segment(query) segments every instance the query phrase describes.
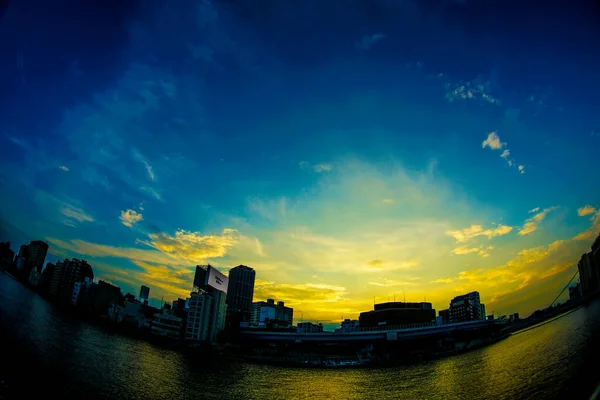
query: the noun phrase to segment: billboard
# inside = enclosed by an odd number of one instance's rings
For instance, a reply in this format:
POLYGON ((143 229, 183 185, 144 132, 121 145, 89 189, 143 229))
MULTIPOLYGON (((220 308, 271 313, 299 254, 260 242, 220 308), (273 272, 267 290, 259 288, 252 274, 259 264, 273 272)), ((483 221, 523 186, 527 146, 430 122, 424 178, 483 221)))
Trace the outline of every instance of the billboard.
POLYGON ((207 271, 206 284, 211 287, 215 289, 219 290, 227 294, 228 279, 225 275, 220 272, 215 268, 209 265, 208 264, 207 271))

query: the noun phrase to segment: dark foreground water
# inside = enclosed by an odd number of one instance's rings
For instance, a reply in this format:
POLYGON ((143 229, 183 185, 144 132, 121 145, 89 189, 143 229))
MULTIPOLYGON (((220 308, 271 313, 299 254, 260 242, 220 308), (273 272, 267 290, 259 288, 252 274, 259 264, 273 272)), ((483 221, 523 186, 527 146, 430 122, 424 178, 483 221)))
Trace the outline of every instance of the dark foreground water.
POLYGON ((589 398, 600 378, 600 301, 579 309, 557 320, 532 330, 512 336, 494 345, 457 356, 405 367, 374 369, 327 370, 282 368, 223 362, 219 365, 205 365, 201 359, 192 359, 176 352, 159 348, 144 342, 120 336, 79 321, 54 309, 50 304, 5 274, 0 272, 0 378, 8 382, 8 389, 0 389, 6 398, 30 398, 41 395, 45 398, 184 399, 338 399, 497 399, 589 398))

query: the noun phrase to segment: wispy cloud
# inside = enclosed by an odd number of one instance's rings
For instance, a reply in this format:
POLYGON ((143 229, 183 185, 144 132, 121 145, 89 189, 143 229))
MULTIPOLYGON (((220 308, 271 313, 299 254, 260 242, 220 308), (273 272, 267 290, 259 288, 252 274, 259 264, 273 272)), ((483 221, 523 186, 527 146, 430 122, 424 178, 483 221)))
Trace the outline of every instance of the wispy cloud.
POLYGON ((122 224, 126 226, 131 227, 136 223, 144 219, 141 213, 138 213, 134 210, 129 209, 124 211, 122 209, 119 219, 120 219, 122 224))
POLYGON ((80 223, 85 222, 93 222, 94 218, 88 214, 82 209, 78 207, 74 206, 70 204, 64 204, 60 211, 66 219, 62 222, 66 225, 74 227, 76 226, 76 222, 80 223))
POLYGON ((456 239, 457 243, 465 242, 478 236, 484 236, 488 238, 488 239, 492 239, 493 237, 505 235, 511 232, 513 228, 510 226, 500 224, 495 228, 484 229, 482 225, 472 225, 467 228, 456 230, 451 230, 446 232, 447 235, 452 237, 456 239))
POLYGON ((493 250, 494 246, 489 245, 487 246, 483 246, 471 247, 463 245, 455 248, 451 252, 451 254, 458 255, 465 255, 473 253, 477 253, 479 255, 483 257, 487 257, 490 255, 489 251, 493 250))
MULTIPOLYGON (((519 230, 518 235, 523 236, 527 235, 532 233, 538 229, 540 223, 544 220, 548 213, 556 209, 558 207, 551 207, 543 210, 532 217, 526 220, 526 221, 522 228, 519 230)), ((532 212, 533 210, 529 211, 532 212)))
POLYGON ((57 168, 61 169, 63 171, 68 172, 69 170, 69 168, 63 165, 62 165, 57 168))
POLYGON ((500 155, 501 158, 505 159, 509 167, 516 167, 522 175, 525 173, 525 167, 522 165, 518 165, 514 159, 510 158, 511 153, 509 149, 505 147, 507 146, 507 142, 502 142, 496 131, 491 131, 488 135, 486 139, 482 143, 482 149, 487 147, 493 150, 502 150, 502 153, 500 155))
POLYGON ((368 35, 363 36, 360 40, 355 43, 355 46, 359 49, 363 50, 367 50, 369 49, 374 45, 385 38, 386 38, 386 35, 381 33, 376 34, 368 35))
POLYGON ((540 209, 540 207, 536 207, 532 209, 528 212, 530 213, 534 213, 539 211, 540 209))
POLYGON ((596 209, 593 207, 589 205, 585 205, 585 206, 580 208, 577 210, 578 216, 586 216, 590 214, 592 214, 596 212, 596 209))
POLYGON ((381 200, 381 203, 387 205, 391 205, 395 204, 395 200, 391 198, 385 198, 381 200))
POLYGON ((330 172, 333 170, 333 165, 329 163, 322 163, 311 165, 311 163, 307 161, 301 161, 297 164, 299 165, 301 169, 305 169, 311 170, 317 173, 330 172))
POLYGON ((500 105, 500 100, 490 95, 489 82, 484 82, 480 79, 476 79, 468 82, 460 82, 456 84, 452 84, 450 83, 446 84, 446 98, 449 102, 453 102, 461 100, 468 100, 477 99, 482 100, 491 104, 500 105))
POLYGON ((149 177, 151 181, 155 181, 155 175, 152 166, 139 150, 133 148, 132 152, 134 159, 143 164, 149 177))
POLYGON ((384 262, 384 261, 379 259, 375 259, 367 262, 367 266, 371 268, 380 268, 383 266, 384 262))
POLYGON ((10 141, 18 146, 23 148, 27 148, 28 146, 27 142, 19 138, 12 136, 8 134, 5 134, 5 135, 10 141))
POLYGON ((313 170, 318 173, 325 172, 329 172, 333 170, 333 166, 331 164, 321 163, 322 164, 318 164, 313 167, 313 170))

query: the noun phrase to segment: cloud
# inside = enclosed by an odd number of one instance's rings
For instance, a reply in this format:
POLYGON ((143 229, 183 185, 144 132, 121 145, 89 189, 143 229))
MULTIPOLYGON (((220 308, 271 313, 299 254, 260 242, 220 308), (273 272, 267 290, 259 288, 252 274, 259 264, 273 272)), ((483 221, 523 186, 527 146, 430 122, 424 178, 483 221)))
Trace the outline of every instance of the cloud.
POLYGON ((597 236, 600 232, 600 210, 596 210, 592 218, 592 224, 589 229, 585 231, 580 233, 573 238, 574 241, 587 241, 591 240, 597 236))
POLYGON ((371 285, 381 287, 385 287, 404 286, 402 287, 411 286, 415 286, 419 284, 413 280, 407 280, 401 281, 393 280, 385 278, 383 278, 378 281, 373 281, 367 282, 371 285))
POLYGON ((456 230, 451 230, 446 232, 446 235, 453 237, 458 243, 465 242, 474 238, 478 236, 485 236, 489 239, 492 239, 493 237, 505 235, 511 232, 513 228, 510 226, 499 224, 496 228, 492 228, 484 230, 482 225, 472 225, 467 228, 456 230))
MULTIPOLYGON (((540 223, 544 220, 548 213, 556 209, 558 207, 551 207, 547 208, 528 219, 526 221, 522 228, 519 230, 518 235, 523 236, 530 234, 537 230, 540 223)), ((535 212, 534 210, 539 210, 539 207, 530 211, 531 212, 535 212)))
POLYGON ((488 245, 490 246, 467 247, 469 246, 460 246, 456 248, 451 251, 451 254, 458 255, 465 255, 473 253, 476 253, 483 257, 487 257, 490 255, 489 252, 490 250, 494 249, 494 246, 488 245))
POLYGON ((155 175, 152 166, 142 154, 139 150, 135 149, 132 150, 133 158, 136 160, 142 163, 144 166, 149 177, 151 181, 155 181, 155 175))
POLYGON ((121 220, 122 224, 126 226, 131 227, 136 223, 142 220, 143 220, 143 218, 142 214, 130 209, 123 211, 122 209, 119 219, 121 220))
POLYGON ((374 259, 367 262, 367 266, 371 268, 380 268, 382 267, 384 263, 382 260, 378 259, 374 259))
POLYGON ((144 185, 139 188, 139 189, 159 201, 164 201, 161 194, 155 189, 151 187, 144 185))
POLYGON ((374 45, 378 42, 386 38, 386 35, 379 33, 377 34, 367 35, 363 36, 360 40, 355 43, 355 46, 359 49, 364 50, 368 50, 374 45))
POLYGON ((333 170, 333 166, 331 164, 327 164, 321 163, 322 164, 318 164, 313 167, 313 170, 318 173, 325 172, 329 172, 333 170))
POLYGON ((223 257, 227 252, 228 248, 232 247, 237 242, 237 230, 225 228, 220 235, 203 235, 198 232, 193 232, 180 229, 173 236, 163 232, 159 233, 152 233, 148 235, 150 240, 143 241, 139 240, 138 243, 144 244, 171 256, 185 260, 193 264, 201 263, 208 259, 223 257))
POLYGON ((584 205, 586 206, 582 207, 577 210, 578 216, 584 216, 595 213, 596 211, 597 210, 593 207, 589 205, 584 205))
POLYGON ((61 169, 63 171, 68 172, 69 170, 69 168, 63 165, 62 165, 57 168, 61 169))
POLYGON ((237 232, 231 229, 224 229, 220 235, 203 235, 197 232, 178 230, 173 236, 166 233, 148 234, 148 240, 137 240, 137 243, 151 248, 127 247, 113 246, 87 242, 82 240, 76 240, 66 241, 51 237, 46 238, 52 245, 77 254, 81 254, 92 257, 109 257, 127 259, 133 262, 141 262, 158 265, 167 265, 181 267, 187 267, 208 262, 213 259, 223 257, 231 247, 237 243, 237 232))
POLYGON ((329 163, 321 163, 313 165, 310 163, 306 161, 301 161, 297 164, 299 165, 301 169, 311 169, 315 172, 319 173, 326 172, 331 172, 333 169, 333 165, 329 163))
POLYGON ((381 200, 381 203, 387 205, 391 205, 395 204, 395 200, 390 198, 385 198, 381 200))
POLYGON ((506 160, 508 167, 516 167, 522 175, 525 173, 525 167, 522 165, 517 165, 516 161, 510 158, 511 153, 509 149, 505 147, 507 146, 507 142, 502 142, 496 131, 491 131, 488 135, 486 139, 482 143, 482 148, 488 147, 492 150, 503 150, 500 157, 506 160))
POLYGON ((93 222, 94 218, 89 215, 84 211, 80 208, 78 208, 72 205, 67 204, 61 209, 61 213, 68 219, 73 221, 82 222, 93 222))
MULTIPOLYGON (((507 144, 502 142, 496 132, 493 132, 489 133, 487 138, 482 142, 482 148, 488 147, 493 150, 498 150, 503 148, 507 144)), ((504 157, 504 153, 507 151, 505 150, 502 154, 501 156, 504 157)), ((507 153, 510 154, 510 152, 507 153)))
MULTIPOLYGON (((254 296, 255 301, 263 301, 269 298, 275 299, 277 301, 283 301, 290 306, 305 304, 324 303, 328 303, 337 302, 343 299, 347 291, 345 287, 321 283, 317 284, 313 283, 297 284, 262 282, 255 283, 254 296)), ((295 315, 298 316, 296 309, 295 315)))
POLYGON ((464 83, 462 81, 456 84, 447 83, 446 86, 447 91, 445 97, 450 103, 460 100, 470 100, 477 99, 482 100, 491 104, 500 105, 500 100, 492 96, 489 92, 489 82, 484 82, 480 79, 476 79, 472 81, 464 83))
POLYGON ((442 283, 449 284, 454 282, 455 280, 456 279, 448 278, 442 278, 435 280, 430 283, 442 283))
POLYGON ((29 147, 28 143, 23 140, 12 136, 8 134, 5 134, 5 135, 10 141, 18 146, 23 148, 26 149, 29 147))
POLYGON ((534 213, 539 211, 540 207, 536 207, 532 209, 528 212, 530 213, 534 213))

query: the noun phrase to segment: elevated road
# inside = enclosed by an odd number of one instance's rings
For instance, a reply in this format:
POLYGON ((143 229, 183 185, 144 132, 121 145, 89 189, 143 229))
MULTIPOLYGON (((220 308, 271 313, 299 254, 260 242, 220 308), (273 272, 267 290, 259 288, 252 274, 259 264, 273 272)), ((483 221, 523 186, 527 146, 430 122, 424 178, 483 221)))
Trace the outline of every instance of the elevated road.
POLYGON ((490 321, 484 320, 434 326, 411 328, 396 328, 391 327, 387 329, 383 327, 372 330, 362 330, 351 332, 316 332, 306 333, 286 332, 266 331, 249 329, 241 332, 241 334, 245 339, 257 341, 280 342, 292 342, 296 343, 307 342, 328 342, 330 343, 355 341, 396 341, 449 336, 453 334, 461 332, 489 330, 499 330, 505 325, 505 321, 494 320, 490 321))

